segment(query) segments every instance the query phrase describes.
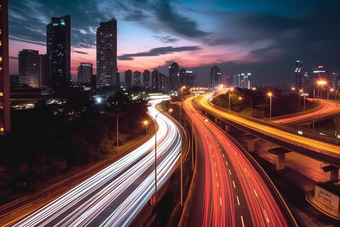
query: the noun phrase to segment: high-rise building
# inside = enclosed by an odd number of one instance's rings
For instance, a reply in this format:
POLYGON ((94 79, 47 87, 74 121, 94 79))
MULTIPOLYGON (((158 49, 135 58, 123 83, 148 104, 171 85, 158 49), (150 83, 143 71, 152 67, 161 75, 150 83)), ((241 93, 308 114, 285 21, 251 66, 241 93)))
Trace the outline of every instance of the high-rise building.
POLYGON ((161 73, 159 75, 159 90, 165 93, 169 93, 168 77, 165 74, 161 73))
POLYGON ((125 71, 125 88, 129 89, 130 87, 131 89, 132 83, 132 70, 128 69, 130 70, 125 71))
POLYGON ((40 83, 40 87, 50 87, 50 79, 49 66, 48 55, 46 54, 39 54, 39 67, 40 83))
POLYGON ((186 70, 185 68, 181 68, 179 71, 179 84, 178 88, 182 88, 181 87, 186 85, 186 70))
POLYGON ((186 80, 185 85, 188 87, 194 87, 196 84, 196 75, 192 72, 194 71, 188 70, 186 70, 185 82, 186 80))
POLYGON ((0 0, 0 137, 9 133, 11 129, 10 112, 10 102, 9 81, 9 54, 8 35, 9 37, 8 30, 8 0, 0 0))
POLYGON ((303 62, 299 60, 297 60, 295 64, 295 82, 294 86, 298 89, 302 89, 303 87, 302 83, 303 77, 303 71, 302 73, 303 62))
POLYGON ((234 81, 233 86, 236 87, 242 88, 251 89, 251 73, 239 73, 241 74, 234 75, 234 81))
POLYGON ((71 55, 70 57, 71 49, 71 17, 68 15, 60 17, 52 17, 50 23, 46 26, 47 32, 47 53, 49 60, 49 68, 51 81, 51 84, 53 91, 60 92, 70 87, 71 71, 70 72, 71 66, 71 55))
POLYGON ((21 51, 19 51, 18 58, 19 75, 20 79, 20 84, 26 84, 31 87, 35 88, 39 88, 40 86, 40 64, 39 51, 37 50, 24 49, 21 51))
POLYGON ((150 71, 148 70, 144 70, 143 75, 143 84, 145 89, 151 88, 150 87, 150 71))
POLYGON ((93 67, 91 63, 80 63, 79 67, 78 68, 78 79, 80 83, 87 84, 91 84, 91 80, 93 73, 93 67))
POLYGON ((179 67, 177 63, 175 62, 169 66, 169 87, 171 92, 176 91, 179 87, 179 67))
POLYGON ((216 87, 222 83, 222 75, 220 70, 217 66, 213 66, 211 69, 210 78, 210 84, 211 88, 215 88, 216 87))
POLYGON ((112 86, 119 86, 119 82, 117 78, 117 74, 118 70, 117 65, 117 21, 115 18, 111 18, 108 22, 101 22, 100 25, 97 29, 96 35, 97 55, 97 87, 112 86))
POLYGON ((134 88, 136 86, 141 86, 141 72, 139 72, 138 70, 134 72, 133 77, 133 84, 134 88))
POLYGON ((151 74, 152 74, 151 77, 151 82, 152 90, 155 91, 159 91, 160 89, 160 84, 159 71, 156 69, 154 69, 151 74))

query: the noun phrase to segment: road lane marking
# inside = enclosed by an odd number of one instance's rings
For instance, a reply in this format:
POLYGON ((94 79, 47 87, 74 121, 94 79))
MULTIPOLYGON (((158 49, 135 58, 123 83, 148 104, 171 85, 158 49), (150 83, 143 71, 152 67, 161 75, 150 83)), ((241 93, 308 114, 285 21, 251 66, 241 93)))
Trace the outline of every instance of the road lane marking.
POLYGON ((227 160, 226 162, 225 160, 226 164, 227 166, 228 164, 227 160))
POLYGON ((230 175, 231 175, 231 171, 229 170, 230 175))
POLYGON ((245 227, 243 219, 243 216, 241 216, 242 227, 245 227))
POLYGON ((220 196, 220 204, 222 207, 222 200, 220 196))
POLYGON ((233 183, 234 188, 236 188, 234 181, 232 181, 233 183))
POLYGON ((255 189, 253 189, 256 196, 257 198, 258 196, 255 189))
POLYGON ((239 206, 240 204, 240 202, 238 196, 236 196, 238 204, 239 206))
POLYGON ((219 189, 219 183, 217 181, 217 186, 219 189))
POLYGON ((223 153, 222 155, 224 157, 225 157, 223 153))
POLYGON ((218 175, 216 171, 216 173, 216 178, 218 175))

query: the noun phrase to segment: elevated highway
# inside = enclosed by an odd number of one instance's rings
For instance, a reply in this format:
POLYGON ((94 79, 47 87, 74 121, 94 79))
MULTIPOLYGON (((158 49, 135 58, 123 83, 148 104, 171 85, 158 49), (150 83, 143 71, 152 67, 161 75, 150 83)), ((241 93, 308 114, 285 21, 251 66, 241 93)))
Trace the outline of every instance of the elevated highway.
POLYGON ((276 144, 290 151, 293 151, 329 164, 338 168, 340 168, 340 139, 328 139, 328 141, 321 141, 321 139, 325 140, 326 138, 319 136, 318 138, 314 135, 293 130, 287 127, 270 122, 252 118, 246 118, 243 116, 233 114, 225 112, 224 109, 217 106, 211 105, 209 101, 210 95, 207 95, 196 101, 196 104, 207 117, 214 118, 216 123, 219 122, 222 128, 226 129, 227 131, 230 126, 238 128, 251 134, 257 137, 259 137, 276 144))

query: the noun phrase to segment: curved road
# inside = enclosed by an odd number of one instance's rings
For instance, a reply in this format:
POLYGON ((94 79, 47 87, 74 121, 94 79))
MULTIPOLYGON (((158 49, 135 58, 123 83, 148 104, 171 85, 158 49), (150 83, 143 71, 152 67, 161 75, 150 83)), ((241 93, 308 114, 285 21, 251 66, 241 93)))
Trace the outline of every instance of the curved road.
MULTIPOLYGON (((154 149, 155 143, 155 137, 152 137, 149 141, 130 153, 120 159, 107 168, 76 186, 66 193, 27 216, 11 226, 126 226, 130 224, 144 205, 148 203, 151 196, 154 192, 155 174, 154 169, 155 153, 154 149)), ((180 132, 174 124, 162 114, 150 106, 149 111, 154 118, 157 114, 156 120, 159 125, 157 133, 157 169, 158 189, 162 186, 169 177, 179 159, 181 143, 180 132)))
POLYGON ((184 109, 195 126, 196 140, 198 141, 197 160, 197 171, 193 193, 188 206, 188 212, 184 222, 184 226, 285 226, 289 226, 286 217, 278 205, 267 184, 240 150, 234 145, 232 141, 212 123, 209 121, 205 121, 205 117, 194 109, 191 103, 192 97, 185 101, 184 109))

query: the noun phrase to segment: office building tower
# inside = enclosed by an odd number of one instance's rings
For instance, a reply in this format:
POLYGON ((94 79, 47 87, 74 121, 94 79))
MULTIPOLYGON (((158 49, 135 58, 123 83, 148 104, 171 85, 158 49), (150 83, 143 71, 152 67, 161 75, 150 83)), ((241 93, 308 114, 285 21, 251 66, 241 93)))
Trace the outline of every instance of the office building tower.
POLYGON ((220 69, 216 66, 215 66, 211 68, 210 77, 210 84, 211 88, 215 88, 221 84, 222 84, 222 77, 220 69))
POLYGON ((49 67, 51 82, 52 89, 58 93, 70 87, 71 73, 71 62, 70 64, 71 56, 70 57, 71 49, 71 17, 68 15, 60 17, 52 17, 50 23, 46 26, 47 32, 47 53, 49 60, 49 67))
POLYGON ((98 26, 96 34, 97 56, 97 87, 112 86, 119 86, 119 82, 117 78, 117 74, 118 70, 117 65, 117 19, 112 18, 107 22, 101 22, 99 28, 98 26))
POLYGON ((133 84, 134 88, 136 86, 141 86, 141 72, 139 72, 138 70, 134 72, 133 77, 133 84))
POLYGON ((161 90, 159 89, 160 87, 159 82, 160 80, 159 75, 159 71, 156 69, 154 69, 151 74, 151 83, 152 89, 153 91, 157 91, 161 90))
POLYGON ((19 75, 20 79, 20 84, 27 84, 29 87, 38 88, 40 87, 40 59, 38 50, 34 50, 24 49, 21 51, 19 51, 18 58, 19 75))
POLYGON ((125 71, 125 88, 128 89, 132 87, 132 70, 128 69, 130 70, 125 71))
POLYGON ((39 54, 39 69, 40 83, 40 87, 50 87, 50 81, 49 64, 48 55, 46 54, 39 54))
POLYGON ((178 88, 182 88, 181 87, 186 85, 186 70, 185 68, 181 68, 179 71, 179 84, 178 88))
POLYGON ((244 73, 243 84, 242 88, 251 89, 251 73, 246 73, 245 75, 244 73))
POLYGON ((80 63, 79 67, 78 68, 78 81, 83 84, 91 84, 91 78, 93 74, 93 67, 91 63, 80 63))
POLYGON ((194 87, 196 83, 196 75, 192 72, 194 71, 188 70, 186 70, 185 82, 185 86, 190 87, 194 87))
POLYGON ((161 73, 159 73, 159 90, 163 92, 164 93, 169 93, 169 82, 168 78, 165 74, 161 73))
POLYGON ((9 49, 8 36, 9 38, 8 29, 8 0, 0 0, 0 136, 6 135, 11 131, 10 110, 10 102, 9 81, 9 49))
POLYGON ((299 60, 297 60, 295 64, 295 82, 294 86, 298 89, 302 89, 303 88, 302 84, 303 76, 302 68, 303 66, 303 62, 299 60))
POLYGON ((150 87, 150 71, 148 70, 144 70, 143 75, 143 84, 145 89, 151 88, 150 87))
POLYGON ((179 67, 177 63, 175 62, 169 66, 169 88, 171 92, 176 91, 179 87, 179 67))

